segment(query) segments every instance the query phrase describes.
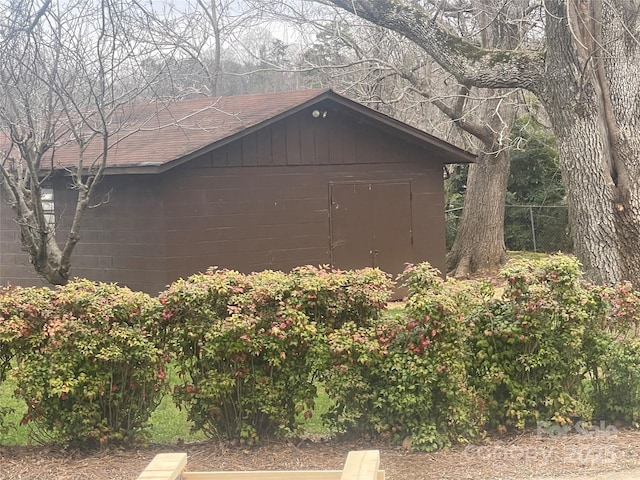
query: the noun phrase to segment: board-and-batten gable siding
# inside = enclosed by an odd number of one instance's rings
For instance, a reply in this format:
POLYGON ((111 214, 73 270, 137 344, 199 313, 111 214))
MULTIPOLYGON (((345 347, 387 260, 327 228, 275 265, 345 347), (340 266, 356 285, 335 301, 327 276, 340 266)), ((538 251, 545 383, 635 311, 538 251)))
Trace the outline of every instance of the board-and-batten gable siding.
POLYGON ((413 226, 417 238, 408 261, 421 261, 428 257, 437 268, 444 268, 444 200, 441 162, 428 160, 428 152, 389 135, 341 118, 315 119, 307 112, 302 112, 246 136, 165 174, 167 230, 167 264, 170 277, 179 277, 214 266, 250 271, 269 269, 287 270, 302 264, 325 264, 330 262, 329 231, 329 183, 334 182, 375 181, 410 181, 416 199, 413 226))
MULTIPOLYGON (((313 118, 309 110, 305 110, 259 130, 221 147, 190 163, 191 168, 236 166, 321 165, 329 164, 380 163, 400 162, 415 158, 416 147, 400 139, 350 117, 329 114, 326 118, 313 118)), ((442 168, 433 156, 423 152, 417 161, 429 163, 429 156, 434 160, 432 167, 442 168)))

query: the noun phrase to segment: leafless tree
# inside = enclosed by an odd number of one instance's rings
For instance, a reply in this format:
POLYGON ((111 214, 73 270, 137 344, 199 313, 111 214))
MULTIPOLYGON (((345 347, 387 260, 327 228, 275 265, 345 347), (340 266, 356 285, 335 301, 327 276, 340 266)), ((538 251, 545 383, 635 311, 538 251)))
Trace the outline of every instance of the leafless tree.
POLYGON ((264 19, 263 10, 246 0, 186 0, 174 3, 155 3, 148 0, 136 0, 137 7, 144 13, 145 27, 139 34, 140 39, 165 54, 149 60, 146 68, 151 72, 155 72, 163 78, 162 86, 153 95, 174 98, 196 95, 217 96, 259 92, 287 88, 281 70, 288 59, 287 45, 271 33, 268 19, 264 19))
POLYGON ((152 86, 154 80, 140 75, 140 62, 149 52, 129 34, 131 26, 138 21, 137 12, 130 3, 117 0, 76 0, 66 1, 8 0, 0 5, 0 128, 2 135, 0 146, 0 189, 2 200, 13 208, 23 244, 37 273, 51 284, 65 284, 69 277, 72 253, 80 238, 80 226, 84 212, 93 204, 103 200, 94 198, 97 186, 103 174, 116 133, 122 125, 129 105, 144 90, 152 86), (77 194, 70 230, 64 238, 56 238, 56 226, 43 204, 43 190, 56 172, 57 153, 73 151, 73 165, 66 164, 64 173, 70 186, 77 194), (87 153, 98 150, 97 155, 87 153))

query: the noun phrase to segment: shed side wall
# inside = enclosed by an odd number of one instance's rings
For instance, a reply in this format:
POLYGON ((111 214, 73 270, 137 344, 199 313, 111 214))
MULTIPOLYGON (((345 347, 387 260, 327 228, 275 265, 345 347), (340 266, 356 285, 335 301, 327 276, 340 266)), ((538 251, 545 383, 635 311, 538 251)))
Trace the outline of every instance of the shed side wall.
POLYGON ((428 259, 439 269, 444 269, 444 226, 442 185, 432 179, 442 171, 426 170, 420 165, 403 164, 402 170, 395 164, 379 164, 375 170, 364 164, 338 168, 327 166, 273 167, 247 167, 212 169, 189 169, 171 177, 171 183, 175 193, 172 200, 166 203, 167 245, 167 265, 169 277, 178 278, 214 266, 248 272, 266 269, 288 270, 296 266, 308 264, 317 265, 330 263, 329 186, 330 182, 379 181, 410 181, 413 197, 413 250, 407 254, 405 261, 416 262, 428 259))
POLYGON ((42 286, 46 283, 36 275, 30 263, 27 253, 22 249, 20 241, 20 232, 14 218, 14 211, 0 198, 0 286, 12 285, 23 286, 42 286))
MULTIPOLYGON (((95 281, 114 282, 154 294, 163 289, 167 282, 165 267, 165 241, 163 208, 158 176, 148 175, 132 176, 112 176, 104 178, 94 199, 95 208, 88 209, 83 218, 80 234, 81 238, 72 255, 71 276, 85 278, 95 281)), ((24 286, 45 285, 44 281, 35 274, 26 253, 21 248, 19 241, 20 235, 12 219, 12 211, 3 203, 2 208, 0 238, 0 279, 3 285, 8 284, 24 286)), ((54 200, 58 222, 57 235, 60 245, 68 233, 75 206, 75 191, 66 188, 67 180, 61 178, 55 185, 54 200)))

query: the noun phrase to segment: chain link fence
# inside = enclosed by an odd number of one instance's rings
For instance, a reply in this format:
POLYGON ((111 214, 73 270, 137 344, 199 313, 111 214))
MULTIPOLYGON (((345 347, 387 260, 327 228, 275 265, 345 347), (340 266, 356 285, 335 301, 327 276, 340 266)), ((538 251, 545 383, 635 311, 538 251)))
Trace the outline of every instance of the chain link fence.
MULTIPOLYGON (((572 252, 572 245, 569 228, 567 205, 506 205, 505 212, 505 243, 508 250, 542 252, 552 253, 561 251, 568 253, 572 252)), ((462 212, 462 207, 445 210, 446 224, 447 248, 452 246, 462 212)))

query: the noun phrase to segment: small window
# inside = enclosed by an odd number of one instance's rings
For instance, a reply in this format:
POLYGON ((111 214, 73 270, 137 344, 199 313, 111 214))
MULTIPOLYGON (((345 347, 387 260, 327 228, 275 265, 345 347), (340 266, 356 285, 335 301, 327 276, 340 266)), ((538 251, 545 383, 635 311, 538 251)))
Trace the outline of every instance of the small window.
POLYGON ((47 226, 53 231, 55 230, 56 222, 55 213, 54 194, 54 190, 51 188, 41 188, 41 201, 44 215, 47 226))

